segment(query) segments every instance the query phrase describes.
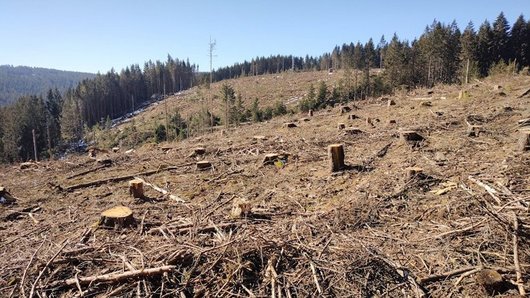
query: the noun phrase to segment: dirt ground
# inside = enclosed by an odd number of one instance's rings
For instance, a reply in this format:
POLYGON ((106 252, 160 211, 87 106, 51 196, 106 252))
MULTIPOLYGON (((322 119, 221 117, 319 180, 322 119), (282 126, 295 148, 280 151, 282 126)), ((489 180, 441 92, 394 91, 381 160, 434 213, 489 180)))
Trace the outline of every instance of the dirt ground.
POLYGON ((352 111, 340 114, 340 106, 318 111, 311 117, 299 114, 276 118, 269 122, 220 130, 180 142, 145 145, 128 153, 124 147, 115 153, 100 153, 95 157, 110 159, 111 165, 98 163, 86 155, 69 156, 65 160, 40 162, 22 170, 18 165, 5 165, 0 168, 0 182, 17 200, 16 205, 0 205, 0 297, 204 297, 480 297, 484 296, 515 297, 522 291, 530 292, 530 152, 518 148, 518 140, 522 133, 517 121, 530 117, 530 96, 519 97, 530 85, 530 76, 493 78, 474 82, 465 88, 469 96, 458 100, 459 86, 446 86, 348 104, 352 111), (135 223, 124 227, 109 228, 99 224, 101 211, 118 205, 128 206, 133 212, 135 223), (346 169, 331 174, 327 146, 334 143, 344 144, 346 169), (128 183, 135 176, 170 192, 165 195, 144 184, 146 198, 136 199, 129 194, 128 183), (423 141, 410 143, 400 138, 401 132, 412 129, 424 137, 423 141), (269 166, 262 163, 266 153, 280 153, 282 160, 269 166), (208 159, 213 168, 198 172, 195 162, 208 159), (231 211, 249 202, 251 212, 238 216, 231 211), (480 125, 478 136, 468 136, 468 124, 480 125), (337 129, 338 123, 361 130, 357 134, 337 129), (422 173, 412 176, 407 176, 407 167, 421 167, 422 173), (205 155, 191 155, 195 147, 205 147, 205 155), (286 128, 284 123, 292 120, 298 127, 286 128), (500 279, 492 283, 490 277, 500 275, 500 279), (396 105, 387 105, 390 98, 396 105))

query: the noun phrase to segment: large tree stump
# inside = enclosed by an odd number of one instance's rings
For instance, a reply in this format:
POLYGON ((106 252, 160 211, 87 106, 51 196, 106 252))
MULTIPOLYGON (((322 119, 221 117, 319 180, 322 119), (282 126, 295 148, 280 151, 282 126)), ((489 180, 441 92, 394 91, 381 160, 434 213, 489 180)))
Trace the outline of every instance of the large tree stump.
POLYGON ((0 204, 11 204, 16 202, 16 200, 4 187, 0 187, 0 204))
POLYGON ((143 181, 142 181, 138 179, 134 179, 130 181, 129 182, 129 192, 133 197, 134 198, 144 198, 144 194, 143 181))
POLYGON ((204 160, 196 163, 196 169, 200 171, 202 171, 206 170, 211 169, 212 165, 209 161, 204 160))
POLYGON ((519 133, 521 134, 519 140, 519 150, 522 151, 529 151, 530 149, 530 129, 528 130, 523 130, 519 133))
POLYGON ((116 229, 129 227, 135 223, 132 210, 130 208, 123 206, 117 206, 106 210, 101 213, 101 217, 99 223, 101 225, 107 227, 116 229))
POLYGON ((331 172, 335 172, 343 170, 345 168, 344 159, 344 149, 342 144, 333 144, 328 146, 328 154, 330 161, 330 168, 331 172))

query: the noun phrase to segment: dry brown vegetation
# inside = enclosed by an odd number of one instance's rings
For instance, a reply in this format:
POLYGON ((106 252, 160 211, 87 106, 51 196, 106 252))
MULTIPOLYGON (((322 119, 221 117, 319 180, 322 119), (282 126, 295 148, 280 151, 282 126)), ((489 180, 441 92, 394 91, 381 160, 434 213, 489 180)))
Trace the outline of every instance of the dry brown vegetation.
MULTIPOLYGON (((144 296, 185 297, 217 296, 272 297, 385 297, 471 297, 493 295, 504 297, 530 291, 530 240, 530 152, 520 150, 518 120, 530 117, 530 97, 517 97, 530 87, 530 76, 488 79, 465 86, 469 97, 458 100, 459 86, 443 86, 390 97, 396 105, 388 105, 386 99, 376 99, 350 104, 352 111, 341 115, 339 107, 318 111, 307 121, 297 121, 304 116, 299 114, 207 134, 180 142, 157 145, 148 144, 127 154, 125 148, 95 158, 111 159, 111 164, 99 163, 87 156, 70 156, 64 160, 44 162, 22 169, 16 164, 0 168, 0 182, 17 200, 17 204, 1 206, 0 244, 1 248, 0 291, 2 296, 79 297, 144 296), (128 206, 133 212, 135 224, 106 228, 98 223, 103 211, 118 205, 128 206), (346 169, 337 173, 330 173, 327 146, 331 144, 344 144, 346 169), (133 198, 129 193, 128 181, 140 177, 147 183, 143 198, 133 198), (416 131, 425 140, 408 142, 400 138, 400 131, 416 131), (477 136, 469 136, 467 122, 482 126, 477 136), (208 160, 213 167, 197 171, 196 161, 208 160), (353 133, 336 129, 339 122, 358 129, 353 133), (263 163, 267 153, 278 153, 278 161, 263 163), (298 127, 286 128, 284 122, 294 122, 298 127), (195 152, 197 147, 206 148, 204 154, 195 152)), ((273 78, 247 78, 233 83, 236 89, 251 90, 239 84, 273 78)))

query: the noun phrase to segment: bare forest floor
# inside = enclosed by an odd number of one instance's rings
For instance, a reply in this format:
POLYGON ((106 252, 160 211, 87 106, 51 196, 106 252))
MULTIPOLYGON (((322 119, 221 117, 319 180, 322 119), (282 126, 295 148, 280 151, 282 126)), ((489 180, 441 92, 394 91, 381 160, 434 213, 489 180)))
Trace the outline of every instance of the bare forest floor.
POLYGON ((301 114, 279 117, 267 123, 252 124, 207 134, 180 142, 144 145, 128 155, 125 148, 96 156, 111 159, 111 166, 103 166, 87 156, 69 156, 66 160, 43 162, 22 170, 17 164, 0 167, 0 184, 18 199, 15 205, 0 206, 0 296, 77 297, 145 296, 182 297, 222 296, 265 297, 403 297, 474 297, 481 296, 514 297, 518 294, 516 270, 520 267, 523 291, 530 292, 530 152, 518 150, 519 120, 530 117, 530 96, 518 97, 530 87, 530 76, 491 78, 465 86, 470 97, 458 100, 459 86, 440 86, 430 90, 416 90, 406 95, 388 97, 397 103, 388 107, 387 100, 375 99, 349 104, 351 112, 340 114, 340 107, 318 111, 305 122, 301 114), (135 222, 130 227, 110 229, 98 224, 102 210, 122 204, 132 209, 135 222), (330 174, 327 146, 335 143, 344 144, 347 170, 330 174), (145 199, 131 198, 127 183, 134 175, 170 192, 166 196, 145 185, 145 199), (399 137, 402 130, 414 130, 426 139, 411 145, 399 137), (252 210, 244 217, 231 214, 234 204, 249 202, 252 210), (285 155, 286 161, 272 165, 261 164, 266 153, 285 155), (488 278, 484 267, 501 274, 502 281, 485 287, 488 278), (466 121, 482 125, 478 136, 470 138, 466 121), (338 122, 361 129, 362 133, 350 134, 337 128, 338 122), (195 162, 208 159, 213 166, 210 170, 197 171, 195 162), (422 167, 423 174, 407 178, 406 167, 422 167), (205 155, 191 156, 195 147, 205 147, 205 155), (293 120, 298 127, 286 128, 283 123, 293 120), (519 254, 514 259, 514 246, 519 254))

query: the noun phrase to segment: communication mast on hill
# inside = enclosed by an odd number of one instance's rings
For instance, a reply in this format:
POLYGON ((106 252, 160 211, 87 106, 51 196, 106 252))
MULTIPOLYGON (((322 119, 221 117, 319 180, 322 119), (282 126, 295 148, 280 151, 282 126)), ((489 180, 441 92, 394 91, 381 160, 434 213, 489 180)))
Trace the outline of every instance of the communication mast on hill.
MULTIPOLYGON (((210 67, 209 88, 209 109, 213 109, 212 90, 211 91, 213 79, 213 57, 216 57, 216 55, 213 55, 214 49, 215 51, 216 42, 214 39, 213 43, 210 35, 209 49, 210 67)), ((210 124, 212 131, 213 129, 214 123, 213 112, 212 110, 209 111, 210 115, 210 124)))

